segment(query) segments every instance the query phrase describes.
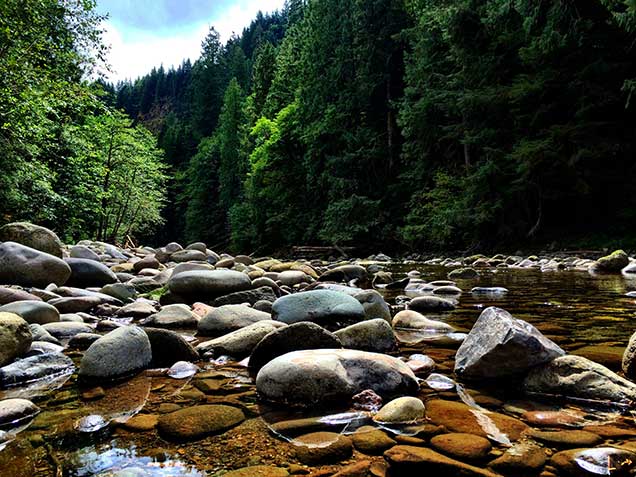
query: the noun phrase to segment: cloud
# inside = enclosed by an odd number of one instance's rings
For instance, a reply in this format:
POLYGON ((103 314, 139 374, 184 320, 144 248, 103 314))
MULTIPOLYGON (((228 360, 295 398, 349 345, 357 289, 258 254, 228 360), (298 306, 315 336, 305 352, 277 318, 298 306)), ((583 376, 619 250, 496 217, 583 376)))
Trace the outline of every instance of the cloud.
MULTIPOLYGON (((161 18, 161 27, 158 22, 155 28, 141 28, 131 25, 133 16, 122 16, 121 9, 111 12, 111 18, 102 25, 104 30, 103 39, 106 44, 111 46, 108 61, 113 71, 106 76, 114 82, 126 79, 135 79, 147 73, 153 68, 162 65, 166 68, 180 65, 187 57, 193 62, 200 56, 201 43, 212 24, 220 34, 223 42, 229 39, 233 32, 239 34, 255 17, 258 11, 269 12, 282 8, 285 0, 239 0, 225 6, 221 9, 217 8, 211 19, 201 19, 187 25, 179 25, 169 19, 165 19, 164 8, 153 14, 156 21, 161 18)), ((102 10, 106 5, 102 4, 102 10)))

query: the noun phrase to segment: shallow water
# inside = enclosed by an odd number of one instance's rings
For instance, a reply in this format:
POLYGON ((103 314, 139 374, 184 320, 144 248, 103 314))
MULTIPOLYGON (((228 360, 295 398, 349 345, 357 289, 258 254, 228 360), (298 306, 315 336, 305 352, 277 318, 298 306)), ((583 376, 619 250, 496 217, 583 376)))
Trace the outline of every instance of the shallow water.
MULTIPOLYGON (((173 476, 195 477, 215 474, 223 470, 258 464, 283 466, 294 462, 292 445, 296 436, 288 430, 273 432, 277 422, 316 416, 316 428, 349 434, 372 421, 365 413, 352 413, 346 402, 340 409, 297 411, 275 408, 259 402, 253 385, 243 365, 219 359, 210 363, 199 363, 202 372, 213 372, 220 383, 218 390, 205 394, 193 386, 193 379, 186 374, 175 380, 157 373, 145 373, 125 383, 104 388, 105 397, 95 400, 83 399, 74 374, 70 379, 0 392, 0 398, 20 396, 31 399, 43 410, 30 425, 17 434, 8 436, 0 444, 0 476, 108 477, 173 476), (175 444, 161 440, 156 430, 142 431, 126 429, 125 422, 135 415, 157 415, 197 403, 230 404, 242 408, 248 418, 243 424, 223 435, 210 437, 190 444, 175 444)), ((483 309, 489 306, 498 306, 531 323, 570 353, 589 345, 610 347, 596 357, 610 367, 617 365, 616 358, 636 328, 636 299, 626 297, 625 293, 636 288, 636 281, 618 275, 595 277, 585 272, 567 271, 549 272, 521 269, 487 269, 478 279, 456 280, 462 291, 456 311, 426 315, 453 325, 460 331, 468 332, 483 309), (492 296, 470 294, 472 287, 505 287, 510 291, 504 295, 492 296)), ((559 410, 574 415, 591 424, 612 422, 635 429, 632 416, 615 409, 589 409, 570 404, 532 402, 512 389, 501 387, 479 388, 472 382, 469 387, 455 382, 452 373, 454 353, 459 344, 445 336, 418 336, 404 331, 400 336, 405 342, 397 354, 406 358, 415 353, 424 353, 436 360, 438 377, 422 384, 421 398, 426 399, 437 396, 467 403, 496 447, 503 451, 511 444, 488 416, 491 410, 518 417, 524 409, 559 410)), ((446 279, 449 268, 409 264, 387 266, 397 281, 410 270, 419 270, 424 281, 446 279)), ((383 428, 395 435, 414 435, 412 427, 383 428)), ((403 291, 385 291, 385 298, 392 304, 403 291)), ((594 469, 595 460, 586 456, 585 465, 594 469)), ((80 354, 69 354, 78 362, 80 354)))

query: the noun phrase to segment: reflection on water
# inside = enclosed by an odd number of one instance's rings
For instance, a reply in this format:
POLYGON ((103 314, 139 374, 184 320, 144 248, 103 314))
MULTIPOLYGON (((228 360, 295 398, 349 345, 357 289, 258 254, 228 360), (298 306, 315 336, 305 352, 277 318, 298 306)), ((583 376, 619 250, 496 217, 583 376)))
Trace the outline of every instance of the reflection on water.
POLYGON ((156 456, 146 456, 134 446, 127 445, 120 447, 118 441, 114 440, 107 444, 99 446, 89 446, 67 454, 65 460, 65 476, 72 477, 155 477, 202 477, 206 474, 200 472, 179 460, 162 453, 156 456))

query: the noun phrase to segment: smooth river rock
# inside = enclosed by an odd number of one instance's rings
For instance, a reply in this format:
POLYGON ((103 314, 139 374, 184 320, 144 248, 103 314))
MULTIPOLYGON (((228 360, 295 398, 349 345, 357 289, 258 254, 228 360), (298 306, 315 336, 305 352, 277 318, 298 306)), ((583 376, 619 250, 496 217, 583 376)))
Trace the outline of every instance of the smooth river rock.
POLYGON ((212 434, 216 434, 224 432, 242 422, 246 418, 240 409, 234 407, 223 405, 203 405, 186 408, 168 414, 160 415, 158 423, 158 427, 160 435, 165 438, 172 441, 190 441, 200 439, 212 434))
POLYGON ((0 367, 9 364, 16 358, 23 355, 29 350, 32 340, 32 335, 28 323, 22 318, 16 314, 4 312, 0 312, 0 367))
POLYGON ((337 331, 334 333, 340 340, 344 348, 384 353, 391 351, 397 347, 397 341, 391 325, 387 321, 381 318, 377 318, 354 324, 337 331))
POLYGON ((0 401, 0 428, 15 427, 24 421, 32 418, 40 412, 40 409, 30 401, 25 399, 5 399, 0 401))
POLYGON ((270 333, 266 336, 256 345, 251 354, 248 365, 251 373, 255 374, 266 364, 277 357, 293 351, 312 349, 337 349, 342 347, 340 339, 334 334, 326 330, 317 324, 310 322, 302 322, 280 328, 270 333))
POLYGON ((251 282, 248 276, 240 272, 229 270, 197 270, 180 273, 171 277, 168 283, 168 287, 171 292, 179 296, 187 297, 191 299, 204 301, 235 292, 247 290, 251 288, 251 282))
POLYGON ((548 362, 553 359, 564 354, 563 350, 550 340, 541 334, 535 327, 524 321, 513 318, 507 311, 494 307, 489 307, 483 311, 457 352, 455 364, 455 373, 467 378, 496 378, 521 374, 538 365, 548 362))
POLYGON ((212 340, 200 343, 196 348, 200 355, 204 357, 217 357, 223 355, 228 355, 232 357, 240 359, 249 355, 257 344, 267 335, 281 327, 287 326, 282 323, 270 320, 262 320, 212 340))
POLYGON ((29 300, 17 301, 0 307, 0 312, 14 313, 22 317, 28 324, 38 324, 42 325, 47 323, 58 322, 60 321, 60 313, 55 307, 50 304, 41 301, 29 300))
POLYGON ((334 330, 366 319, 364 308, 358 300, 346 294, 329 290, 313 290, 284 296, 276 300, 272 307, 272 318, 290 324, 306 321, 314 322, 330 330, 334 330))
POLYGON ((552 395, 564 398, 578 399, 623 404, 632 407, 636 402, 636 384, 624 379, 608 369, 583 357, 571 355, 566 355, 555 359, 530 371, 523 384, 526 392, 531 393, 552 395))
POLYGON ((416 377, 408 366, 398 359, 386 355, 354 350, 324 349, 296 351, 278 357, 266 364, 259 372, 256 379, 257 390, 265 399, 299 405, 309 405, 338 400, 346 400, 366 389, 371 389, 383 398, 414 393, 418 388, 416 377))
POLYGON ((60 258, 62 257, 63 244, 54 232, 44 227, 25 222, 10 223, 0 227, 0 242, 13 242, 18 243, 60 258))
POLYGON ((103 264, 90 259, 68 258, 64 261, 70 266, 72 273, 67 283, 69 286, 82 288, 95 287, 100 287, 117 282, 117 276, 107 267, 103 264))
POLYGON ((83 379, 100 379, 111 380, 132 375, 148 366, 152 359, 151 345, 147 335, 142 329, 136 326, 127 326, 113 330, 92 344, 85 353, 82 359, 78 376, 83 379))
POLYGON ((220 307, 215 308, 205 315, 198 323, 198 333, 204 336, 220 336, 240 329, 260 321, 267 320, 271 320, 271 314, 260 311, 245 305, 225 305, 220 307))
POLYGON ((54 283, 59 286, 64 285, 67 281, 71 274, 71 269, 62 259, 47 253, 13 242, 0 243, 0 283, 5 284, 39 287, 46 287, 49 283, 54 283))

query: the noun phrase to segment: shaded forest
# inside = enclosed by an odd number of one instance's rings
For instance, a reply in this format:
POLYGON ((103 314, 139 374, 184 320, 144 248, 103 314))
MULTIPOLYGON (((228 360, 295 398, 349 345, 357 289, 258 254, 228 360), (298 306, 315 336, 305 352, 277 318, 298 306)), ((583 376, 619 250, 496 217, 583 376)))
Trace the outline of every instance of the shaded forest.
POLYGON ((243 32, 223 44, 213 27, 202 43, 201 58, 174 69, 155 68, 145 77, 115 85, 86 79, 92 64, 100 61, 99 19, 89 3, 72 11, 53 0, 43 2, 8 0, 0 17, 0 220, 28 219, 47 225, 69 238, 126 239, 155 243, 203 240, 211 247, 223 246, 246 252, 279 250, 299 244, 339 244, 394 251, 430 249, 476 249, 556 242, 562 245, 635 239, 636 201, 631 187, 636 165, 635 77, 636 6, 632 0, 289 0, 282 11, 258 16, 243 32), (30 62, 22 62, 28 43, 42 46, 30 62), (37 21, 49 34, 21 26, 37 21), (47 75, 35 74, 43 66, 47 75))

